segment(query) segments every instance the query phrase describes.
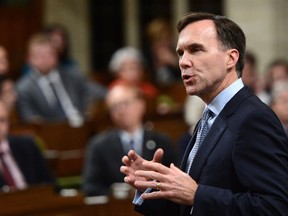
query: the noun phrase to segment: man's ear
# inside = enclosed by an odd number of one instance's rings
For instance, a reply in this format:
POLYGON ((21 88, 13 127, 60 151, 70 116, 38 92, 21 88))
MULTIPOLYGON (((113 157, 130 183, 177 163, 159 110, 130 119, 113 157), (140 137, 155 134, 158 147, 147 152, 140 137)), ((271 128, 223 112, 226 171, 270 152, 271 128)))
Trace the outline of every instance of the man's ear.
POLYGON ((231 49, 227 51, 227 56, 228 58, 227 63, 227 67, 230 69, 235 66, 238 61, 239 57, 239 52, 235 49, 231 49))

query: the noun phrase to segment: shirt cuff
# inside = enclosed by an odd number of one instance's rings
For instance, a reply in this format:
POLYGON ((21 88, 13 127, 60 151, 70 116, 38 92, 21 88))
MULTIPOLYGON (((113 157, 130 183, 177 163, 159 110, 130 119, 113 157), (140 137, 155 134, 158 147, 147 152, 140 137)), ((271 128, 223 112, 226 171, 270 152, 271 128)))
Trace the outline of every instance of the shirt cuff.
POLYGON ((136 190, 134 198, 132 202, 133 204, 138 205, 142 205, 142 204, 144 201, 144 199, 140 196, 144 193, 150 193, 152 189, 153 188, 148 188, 143 192, 138 191, 140 190, 136 190))

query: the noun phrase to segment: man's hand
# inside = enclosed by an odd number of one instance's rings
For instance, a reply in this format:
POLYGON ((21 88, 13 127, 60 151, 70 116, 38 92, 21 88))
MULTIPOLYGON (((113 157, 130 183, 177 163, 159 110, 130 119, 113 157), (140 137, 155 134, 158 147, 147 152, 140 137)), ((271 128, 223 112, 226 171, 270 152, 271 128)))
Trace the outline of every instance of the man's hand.
POLYGON ((189 205, 193 205, 194 201, 195 193, 198 187, 196 183, 189 175, 178 168, 173 164, 170 165, 170 168, 158 163, 146 161, 143 161, 142 165, 142 169, 135 171, 135 180, 134 184, 136 188, 144 189, 149 187, 155 189, 156 191, 149 193, 143 193, 142 196, 143 199, 156 199, 163 198, 168 199, 176 203, 180 204, 189 205), (155 181, 143 181, 143 179, 152 179, 155 181))
MULTIPOLYGON (((128 153, 128 155, 123 157, 122 160, 122 161, 125 166, 121 166, 120 171, 127 176, 124 178, 124 182, 128 183, 134 187, 134 188, 139 189, 134 184, 136 180, 147 181, 150 179, 146 178, 142 178, 134 175, 137 170, 142 170, 144 169, 143 165, 142 165, 144 161, 148 161, 144 159, 134 151, 132 150, 131 149, 128 153)), ((152 162, 161 163, 162 158, 164 153, 162 149, 157 149, 155 153, 154 154, 152 162)))

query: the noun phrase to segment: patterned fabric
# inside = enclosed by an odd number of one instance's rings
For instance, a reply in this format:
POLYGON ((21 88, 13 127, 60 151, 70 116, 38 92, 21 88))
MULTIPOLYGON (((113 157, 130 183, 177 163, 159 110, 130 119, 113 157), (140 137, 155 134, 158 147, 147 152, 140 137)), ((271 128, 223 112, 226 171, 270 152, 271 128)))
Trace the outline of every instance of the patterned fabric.
POLYGON ((131 149, 134 150, 135 150, 135 144, 133 139, 131 139, 129 143, 131 149))
POLYGON ((187 167, 186 172, 189 173, 191 166, 193 162, 195 156, 202 142, 207 134, 209 130, 208 120, 212 115, 212 113, 207 107, 203 113, 199 128, 197 132, 196 140, 194 145, 189 155, 188 159, 189 163, 187 167))

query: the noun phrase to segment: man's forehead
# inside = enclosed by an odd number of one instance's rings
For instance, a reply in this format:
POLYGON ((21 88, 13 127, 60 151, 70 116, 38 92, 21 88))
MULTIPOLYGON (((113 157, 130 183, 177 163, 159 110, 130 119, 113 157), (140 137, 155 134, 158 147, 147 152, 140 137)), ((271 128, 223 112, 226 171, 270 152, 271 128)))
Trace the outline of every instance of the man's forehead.
POLYGON ((199 20, 201 21, 196 21, 185 26, 179 34, 180 36, 188 32, 189 33, 197 35, 211 35, 211 34, 215 35, 216 31, 214 23, 212 20, 199 20))
POLYGON ((205 40, 217 39, 217 36, 215 26, 212 20, 201 20, 201 21, 197 21, 189 24, 179 33, 178 44, 178 46, 187 43, 189 40, 189 43, 197 42, 205 40))

